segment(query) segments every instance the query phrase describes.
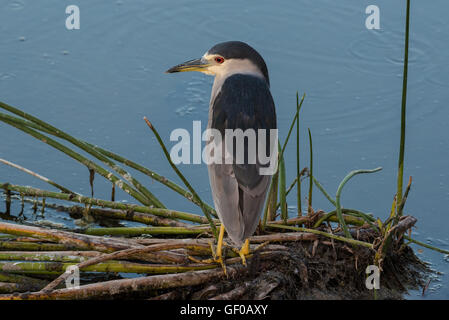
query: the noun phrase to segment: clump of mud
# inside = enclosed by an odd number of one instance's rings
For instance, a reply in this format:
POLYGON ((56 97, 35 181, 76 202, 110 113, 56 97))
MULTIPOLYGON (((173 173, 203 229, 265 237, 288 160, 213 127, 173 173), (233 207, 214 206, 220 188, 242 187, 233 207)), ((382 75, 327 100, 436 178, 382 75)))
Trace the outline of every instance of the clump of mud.
MULTIPOLYGON (((224 278, 221 282, 194 287, 182 288, 167 293, 159 292, 159 297, 163 299, 208 299, 212 298, 227 299, 292 299, 296 300, 319 299, 374 299, 374 292, 366 287, 366 267, 373 264, 375 251, 365 248, 355 248, 336 242, 330 245, 299 242, 294 242, 286 245, 288 250, 276 253, 269 259, 261 260, 257 254, 250 260, 247 274, 231 279, 224 278)), ((380 275, 380 289, 376 291, 376 299, 402 299, 408 290, 423 288, 429 271, 428 267, 416 257, 412 249, 407 246, 400 248, 395 248, 389 256, 385 257, 380 275)))

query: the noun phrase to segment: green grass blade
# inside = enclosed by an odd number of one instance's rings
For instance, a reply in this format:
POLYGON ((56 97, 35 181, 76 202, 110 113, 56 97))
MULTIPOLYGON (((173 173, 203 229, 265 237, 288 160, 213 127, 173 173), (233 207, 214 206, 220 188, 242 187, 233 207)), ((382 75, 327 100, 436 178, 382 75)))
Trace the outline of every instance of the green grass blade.
POLYGON ((308 129, 309 140, 310 152, 310 158, 309 177, 309 184, 308 203, 308 212, 311 212, 312 206, 312 202, 313 182, 313 148, 312 137, 311 132, 309 127, 308 129))
POLYGON ((40 180, 45 182, 60 190, 61 192, 70 194, 71 193, 75 193, 73 192, 67 188, 45 177, 30 170, 19 165, 6 160, 0 158, 0 163, 10 166, 24 172, 33 176, 40 180))
POLYGON ((283 154, 288 143, 291 133, 296 122, 299 116, 299 113, 303 102, 305 97, 305 93, 298 107, 297 108, 296 112, 289 129, 286 139, 282 148, 281 153, 283 154))
POLYGON ((264 230, 267 223, 267 221, 272 221, 275 215, 277 208, 277 200, 278 188, 279 174, 279 170, 277 170, 275 174, 272 177, 272 178, 269 191, 267 197, 266 204, 265 202, 264 214, 262 224, 262 230, 264 230))
POLYGON ((280 149, 280 144, 278 144, 279 148, 280 155, 279 164, 279 192, 280 200, 281 214, 281 218, 284 220, 285 224, 288 218, 288 214, 286 198, 286 174, 284 158, 282 153, 280 149))
POLYGON ((404 170, 404 162, 406 126, 406 110, 407 88, 408 72, 409 40, 410 18, 410 0, 407 0, 406 18, 405 39, 404 59, 403 78, 402 98, 401 109, 401 126, 400 147, 398 165, 397 188, 397 209, 402 201, 403 180, 404 170))
MULTIPOLYGON (((127 166, 136 170, 142 173, 166 186, 192 202, 199 206, 200 204, 198 203, 190 192, 167 178, 135 162, 117 154, 110 151, 97 146, 95 146, 85 141, 78 139, 79 141, 84 143, 88 145, 104 155, 127 166)), ((58 136, 54 132, 47 129, 41 126, 30 121, 12 117, 8 115, 8 120, 46 133, 54 136, 58 136)), ((217 217, 215 210, 209 205, 206 202, 205 205, 213 216, 217 217)))
MULTIPOLYGON (((183 188, 177 184, 149 169, 131 160, 125 158, 119 155, 105 149, 96 146, 90 145, 94 148, 106 156, 110 157, 110 158, 138 171, 152 178, 176 192, 184 197, 188 200, 199 206, 201 205, 192 194, 187 190, 183 188)), ((214 217, 218 217, 214 209, 209 204, 202 202, 205 206, 214 217)))
POLYGON ((76 194, 68 194, 39 189, 31 187, 25 186, 14 185, 0 181, 0 189, 7 191, 16 192, 26 196, 51 198, 76 203, 96 206, 129 212, 136 212, 153 215, 169 219, 179 219, 201 224, 208 223, 208 221, 205 217, 198 215, 169 209, 157 208, 152 208, 148 206, 140 206, 133 204, 127 204, 120 202, 115 202, 99 199, 84 196, 76 194))
POLYGON ((129 194, 137 200, 143 204, 147 205, 151 204, 146 197, 117 177, 97 164, 58 142, 34 130, 24 126, 22 126, 17 123, 9 121, 7 115, 0 113, 0 120, 26 133, 43 142, 64 153, 70 157, 76 160, 88 168, 93 170, 108 180, 120 187, 124 191, 129 194))
POLYGON ((127 172, 108 158, 103 155, 88 145, 70 135, 59 129, 29 114, 7 104, 0 102, 0 107, 6 110, 32 122, 40 126, 53 133, 58 137, 67 141, 93 156, 105 164, 118 173, 138 190, 148 200, 148 204, 163 208, 165 207, 153 194, 138 181, 127 172))
POLYGON ((328 194, 324 188, 315 177, 312 176, 313 181, 318 189, 319 189, 328 200, 330 202, 335 206, 336 206, 336 201, 328 194))
POLYGON ((300 174, 301 170, 300 165, 300 133, 299 112, 303 102, 305 98, 305 92, 302 97, 301 102, 299 102, 299 96, 297 91, 296 98, 297 112, 298 116, 296 119, 296 158, 297 180, 297 213, 298 217, 302 216, 302 210, 301 189, 301 183, 300 174))
POLYGON ((176 166, 171 159, 170 155, 163 142, 157 130, 145 116, 144 118, 145 122, 152 131, 161 147, 166 158, 170 165, 185 185, 200 204, 200 207, 208 220, 215 238, 218 239, 218 233, 209 211, 205 206, 203 202, 199 196, 187 180, 176 166))
POLYGON ((372 173, 380 171, 383 168, 379 167, 371 170, 363 170, 365 169, 351 171, 341 182, 337 190, 336 197, 336 203, 337 215, 339 219, 340 224, 343 230, 346 237, 351 238, 353 238, 352 237, 346 224, 343 218, 341 204, 340 202, 341 196, 342 191, 344 186, 350 179, 356 175, 361 174, 368 173, 372 173))

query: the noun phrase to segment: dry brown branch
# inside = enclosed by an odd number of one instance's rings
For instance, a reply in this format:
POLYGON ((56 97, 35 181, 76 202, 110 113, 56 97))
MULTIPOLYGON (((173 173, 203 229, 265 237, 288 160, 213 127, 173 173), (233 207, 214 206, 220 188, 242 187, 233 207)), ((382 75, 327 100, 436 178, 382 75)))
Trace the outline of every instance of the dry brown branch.
POLYGON ((42 243, 34 242, 9 241, 0 241, 0 250, 19 251, 62 251, 81 250, 85 250, 87 249, 77 247, 73 245, 64 244, 58 243, 50 243, 46 242, 42 243))
MULTIPOLYGON (((139 222, 145 224, 149 224, 157 226, 185 227, 192 226, 186 223, 178 221, 173 219, 161 217, 156 216, 149 213, 145 213, 129 210, 130 211, 122 210, 118 210, 98 208, 91 208, 89 213, 98 218, 105 218, 125 220, 139 222)), ((65 207, 59 206, 56 208, 65 210, 63 211, 68 211, 71 215, 75 215, 81 218, 86 208, 79 206, 65 207)))
MULTIPOLYGON (((169 243, 157 244, 145 247, 131 248, 119 251, 114 252, 109 254, 104 254, 100 256, 96 256, 86 261, 81 262, 76 266, 80 269, 103 262, 113 260, 124 259, 141 254, 167 250, 180 248, 184 248, 189 249, 194 251, 199 249, 203 252, 205 246, 191 245, 187 244, 182 241, 169 243)), ((65 273, 53 281, 41 291, 46 292, 53 290, 55 288, 71 274, 65 273)), ((271 247, 271 250, 275 249, 280 249, 280 246, 274 247, 276 248, 271 247)), ((210 255, 210 250, 209 248, 205 253, 210 255)), ((263 248, 266 249, 266 247, 270 248, 268 245, 263 248)), ((231 262, 232 259, 228 260, 231 262)))
MULTIPOLYGON (((317 239, 317 235, 309 233, 303 232, 288 232, 284 233, 276 233, 264 235, 254 236, 250 237, 250 242, 254 244, 258 243, 269 242, 277 242, 281 243, 283 242, 306 241, 313 241, 317 239)), ((203 245, 209 245, 210 242, 215 240, 211 238, 191 239, 193 238, 177 239, 161 239, 151 238, 149 239, 132 239, 137 243, 143 245, 150 245, 163 243, 176 242, 181 242, 185 244, 202 246, 203 245)), ((225 238, 229 244, 232 242, 225 238)))
POLYGON ((153 297, 147 300, 173 300, 178 299, 180 298, 180 294, 178 290, 174 290, 169 292, 168 292, 155 297, 153 297))
POLYGON ((230 291, 227 292, 216 296, 210 299, 211 300, 235 300, 241 298, 247 291, 249 289, 252 282, 251 281, 248 281, 244 282, 239 286, 230 291))
POLYGON ((202 300, 207 299, 212 296, 216 294, 221 290, 220 286, 215 283, 212 284, 207 286, 199 291, 193 293, 191 299, 192 300, 202 300))
POLYGON ((265 279, 264 279, 257 284, 257 289, 255 289, 256 293, 254 300, 262 300, 266 298, 272 291, 280 285, 280 279, 276 278, 272 278, 269 282, 265 279))
POLYGON ((376 253, 375 260, 378 265, 381 266, 384 259, 394 239, 394 238, 398 239, 408 230, 414 226, 417 221, 416 217, 408 216, 402 216, 399 221, 395 226, 390 229, 384 237, 376 253))
POLYGON ((48 281, 21 275, 0 272, 0 282, 4 283, 8 283, 15 286, 11 286, 5 285, 3 287, 3 291, 0 287, 0 293, 20 292, 31 291, 36 291, 45 286, 48 282, 48 281))
POLYGON ((16 283, 8 283, 0 282, 0 293, 10 293, 27 291, 29 289, 25 289, 24 285, 16 283))
POLYGON ((101 253, 96 251, 41 251, 37 252, 35 251, 0 251, 0 260, 9 260, 32 261, 55 261, 53 262, 62 261, 76 261, 78 260, 83 261, 88 259, 94 257, 101 255, 101 253))
MULTIPOLYGON (((115 280, 85 285, 78 288, 64 289, 55 290, 48 293, 40 291, 40 292, 29 293, 9 295, 0 295, 0 300, 22 300, 26 299, 35 300, 41 299, 45 300, 62 299, 86 299, 90 298, 97 299, 103 297, 110 297, 118 294, 122 294, 140 291, 145 291, 157 289, 164 289, 175 288, 198 285, 207 282, 216 280, 225 277, 221 268, 215 268, 217 269, 189 272, 177 274, 160 275, 126 279, 115 280)), ((227 266, 227 273, 229 277, 234 277, 245 272, 246 268, 242 265, 237 265, 227 266)))
POLYGON ((35 238, 43 239, 58 242, 64 244, 72 245, 79 248, 104 252, 109 252, 126 249, 132 247, 141 247, 135 241, 115 238, 114 239, 103 237, 79 234, 71 232, 49 229, 38 227, 21 225, 3 222, 0 222, 0 232, 10 234, 22 236, 31 236, 35 238))
POLYGON ((302 216, 300 217, 296 217, 288 219, 285 223, 283 220, 270 221, 271 224, 278 224, 289 225, 293 225, 300 224, 309 223, 313 220, 309 219, 311 218, 306 216, 302 216))
MULTIPOLYGON (((113 260, 122 259, 139 254, 154 252, 185 247, 186 246, 184 243, 174 242, 173 243, 163 244, 158 244, 146 247, 130 248, 123 250, 114 252, 109 254, 105 254, 88 260, 80 263, 76 266, 80 269, 93 265, 106 261, 113 260)), ((66 279, 70 276, 70 273, 64 273, 44 288, 41 292, 47 292, 55 288, 66 279)))
POLYGON ((22 171, 35 177, 57 188, 63 192, 66 193, 73 193, 73 192, 62 186, 54 182, 47 178, 32 171, 17 164, 11 162, 4 159, 0 159, 0 163, 2 163, 6 165, 8 165, 22 171))

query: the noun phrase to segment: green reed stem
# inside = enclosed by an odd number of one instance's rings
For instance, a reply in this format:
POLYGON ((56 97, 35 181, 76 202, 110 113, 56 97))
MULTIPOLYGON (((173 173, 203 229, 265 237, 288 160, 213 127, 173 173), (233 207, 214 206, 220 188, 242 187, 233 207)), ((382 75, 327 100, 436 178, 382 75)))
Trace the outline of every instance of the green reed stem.
POLYGON ((286 222, 288 218, 288 214, 286 198, 286 175, 285 164, 283 154, 280 149, 280 144, 278 144, 279 150, 279 157, 280 155, 279 164, 279 192, 280 200, 281 214, 281 218, 286 222))
POLYGON ((353 244, 354 245, 358 245, 373 249, 373 244, 362 241, 357 240, 350 238, 346 238, 342 236, 337 235, 313 229, 298 227, 289 226, 276 224, 268 224, 267 226, 272 228, 283 229, 298 231, 303 232, 311 233, 323 236, 337 240, 353 244))
POLYGON ((81 247, 77 247, 73 245, 68 244, 56 243, 40 243, 32 242, 10 241, 0 241, 0 250, 28 251, 51 251, 74 250, 86 250, 81 247))
POLYGON ((166 208, 155 196, 138 181, 122 168, 87 144, 79 140, 59 129, 33 116, 7 104, 0 102, 0 107, 4 109, 28 120, 42 127, 58 137, 67 141, 83 150, 99 160, 121 175, 126 180, 130 183, 153 205, 157 207, 166 208))
MULTIPOLYGON (((346 224, 361 225, 365 223, 369 225, 374 231, 380 231, 377 225, 373 223, 374 218, 357 210, 349 209, 342 208, 341 211, 351 217, 357 218, 357 220, 346 217, 343 216, 346 224), (361 220, 362 224, 359 223, 361 220)), ((324 215, 314 224, 313 228, 317 228, 325 221, 334 221, 333 217, 337 215, 337 209, 329 212, 324 215)), ((338 216, 336 222, 340 222, 338 216)))
MULTIPOLYGON (((347 209, 341 208, 342 212, 347 213, 345 212, 349 212, 355 216, 361 218, 373 228, 373 229, 378 230, 377 226, 372 223, 376 220, 373 217, 365 213, 358 210, 352 209, 347 209)), ((336 207, 336 202, 329 194, 319 182, 319 181, 314 178, 316 177, 312 177, 314 182, 317 187, 329 201, 331 203, 336 207)), ((329 219, 334 215, 337 214, 337 210, 335 210, 328 213, 317 221, 314 226, 314 228, 318 227, 320 224, 329 219)))
MULTIPOLYGON (((278 168, 279 172, 279 189, 281 212, 281 217, 285 222, 288 218, 288 214, 286 198, 286 181, 285 164, 283 155, 288 142, 295 124, 299 118, 299 112, 305 97, 305 94, 304 94, 300 104, 297 107, 295 115, 291 124, 285 141, 281 150, 280 143, 278 143, 279 155, 279 164, 278 168)), ((274 214, 277 207, 277 200, 273 203, 274 207, 274 213, 272 210, 266 211, 272 215, 274 214)), ((264 224, 265 226, 266 218, 264 213, 264 224)), ((273 197, 270 198, 273 199, 273 197)))
POLYGON ((28 127, 21 124, 17 121, 14 121, 15 117, 0 113, 0 120, 26 133, 43 142, 64 153, 84 165, 89 169, 93 170, 105 178, 118 186, 127 193, 143 204, 147 205, 151 205, 152 203, 149 199, 120 179, 114 175, 110 171, 106 170, 92 161, 62 144, 28 127))
MULTIPOLYGON (((292 182, 289 187, 286 191, 286 196, 288 196, 288 195, 295 186, 297 182, 297 178, 295 176, 295 178, 292 182)), ((278 201, 276 208, 277 211, 280 207, 280 203, 278 201)), ((302 176, 302 173, 301 174, 302 176)))
POLYGON ((335 206, 336 206, 336 201, 328 194, 324 188, 319 182, 319 181, 315 179, 316 178, 312 176, 313 181, 317 187, 329 201, 330 202, 335 206))
POLYGON ((396 197, 397 204, 396 208, 398 208, 402 201, 403 180, 404 170, 404 163, 406 124, 406 110, 407 88, 408 73, 409 39, 410 17, 410 0, 407 0, 406 18, 405 37, 404 60, 403 77, 402 100, 401 111, 401 126, 400 147, 398 165, 397 188, 397 199, 396 197))
POLYGON ((300 146, 299 142, 300 138, 300 133, 299 112, 301 108, 303 102, 305 98, 305 92, 302 97, 301 102, 299 102, 299 96, 297 91, 296 95, 296 99, 297 111, 298 116, 296 119, 296 154, 297 184, 298 182, 297 189, 297 213, 298 217, 302 216, 301 190, 301 186, 300 173, 301 172, 300 165, 300 146))
POLYGON ((85 234, 91 235, 102 236, 106 235, 117 236, 139 236, 143 234, 158 235, 198 235, 203 233, 210 232, 210 228, 195 228, 173 227, 112 227, 110 228, 89 228, 84 231, 85 234))
POLYGON ((283 145, 281 153, 283 154, 288 143, 291 133, 296 122, 299 116, 299 112, 302 106, 305 96, 305 94, 304 94, 300 104, 297 108, 296 112, 291 124, 285 141, 283 145))
POLYGON ((159 208, 153 208, 146 206, 141 206, 126 204, 119 202, 115 202, 86 197, 81 195, 73 194, 67 194, 43 190, 35 188, 8 184, 0 182, 0 189, 9 190, 14 192, 18 192, 26 196, 44 197, 63 200, 71 202, 104 207, 132 212, 146 213, 171 219, 179 219, 199 223, 208 223, 207 219, 201 216, 189 213, 174 210, 159 208))
POLYGON ((313 181, 313 148, 312 137, 311 132, 309 127, 308 129, 309 140, 310 152, 310 157, 309 176, 309 184, 308 203, 308 212, 311 212, 312 206, 312 201, 313 181))
POLYGON ((55 187, 61 191, 61 192, 68 193, 75 193, 68 189, 43 176, 36 173, 30 170, 19 165, 6 160, 0 158, 0 162, 6 165, 8 165, 19 170, 24 172, 35 177, 40 180, 45 182, 55 187))
POLYGON ((176 166, 172 161, 170 155, 163 142, 157 130, 145 116, 144 118, 145 122, 152 131, 156 137, 161 147, 166 158, 170 165, 179 177, 190 191, 198 203, 200 203, 200 207, 205 215, 209 223, 213 233, 216 239, 218 240, 218 234, 215 225, 209 212, 204 203, 196 192, 187 180, 176 166))
MULTIPOLYGON (((188 200, 197 205, 200 206, 200 204, 192 194, 187 190, 183 188, 177 184, 149 169, 137 163, 132 161, 112 152, 96 146, 90 145, 94 148, 103 154, 136 170, 152 178, 176 192, 184 197, 188 200)), ((216 210, 206 203, 202 202, 205 206, 214 217, 218 217, 215 211, 216 210)))
POLYGON ((406 235, 403 235, 404 238, 416 244, 429 249, 445 254, 449 254, 449 251, 447 250, 441 249, 430 245, 419 241, 412 238, 406 235))
MULTIPOLYGON (((188 200, 194 203, 199 206, 199 203, 195 199, 191 193, 177 184, 149 169, 139 164, 128 159, 103 148, 93 145, 85 141, 79 139, 77 140, 87 145, 108 157, 140 172, 163 184, 184 197, 188 200)), ((29 121, 9 116, 8 116, 11 121, 46 133, 54 136, 58 136, 55 133, 39 125, 29 121)), ((213 216, 217 217, 215 210, 209 205, 205 203, 205 205, 213 216)))
POLYGON ((261 229, 264 230, 267 223, 267 221, 271 221, 274 220, 277 208, 277 198, 278 190, 279 174, 279 170, 277 170, 273 176, 271 181, 270 186, 265 205, 263 219, 261 229))
POLYGON ((354 176, 360 174, 369 173, 373 173, 381 170, 383 168, 379 167, 371 170, 363 170, 365 169, 352 171, 342 180, 337 190, 336 197, 336 203, 337 215, 339 219, 339 222, 343 230, 346 237, 351 238, 352 238, 344 219, 343 218, 341 205, 340 203, 341 193, 345 184, 354 176))
MULTIPOLYGON (((144 264, 122 261, 112 261, 114 260, 82 268, 80 271, 85 272, 100 272, 123 273, 135 273, 158 274, 178 273, 183 272, 199 270, 203 270, 217 268, 217 265, 213 264, 177 265, 166 265, 144 264)), ((67 268, 75 263, 45 262, 0 262, 0 271, 7 271, 12 273, 29 274, 62 274, 67 268)))

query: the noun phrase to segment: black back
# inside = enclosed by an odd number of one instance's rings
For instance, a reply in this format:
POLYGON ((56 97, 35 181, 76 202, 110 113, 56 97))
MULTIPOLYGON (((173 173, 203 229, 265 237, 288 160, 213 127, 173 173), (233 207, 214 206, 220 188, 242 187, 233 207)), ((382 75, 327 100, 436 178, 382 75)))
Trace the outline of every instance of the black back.
MULTIPOLYGON (((225 80, 222 87, 213 104, 211 127, 220 131, 224 140, 225 134, 225 129, 241 129, 244 131, 247 129, 255 129, 257 134, 257 129, 277 129, 276 115, 274 102, 267 84, 263 79, 255 76, 242 74, 234 74, 225 80)), ((257 185, 262 177, 259 173, 260 164, 248 164, 246 155, 244 164, 233 164, 233 169, 237 180, 240 185, 251 189, 253 186, 257 185)), ((267 145, 266 155, 269 154, 270 143, 269 130, 267 133, 267 145)), ((246 138, 244 149, 246 154, 248 149, 247 142, 246 138)))

